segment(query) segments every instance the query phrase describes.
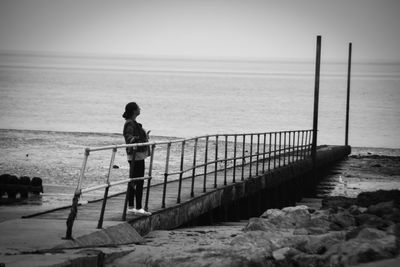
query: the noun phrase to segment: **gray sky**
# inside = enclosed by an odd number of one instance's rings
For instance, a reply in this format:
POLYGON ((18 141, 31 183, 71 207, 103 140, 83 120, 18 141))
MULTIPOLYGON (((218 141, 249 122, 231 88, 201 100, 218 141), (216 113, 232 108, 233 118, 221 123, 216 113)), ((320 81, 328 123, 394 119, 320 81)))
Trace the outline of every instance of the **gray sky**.
POLYGON ((221 58, 268 58, 311 59, 315 58, 315 45, 316 35, 322 35, 323 57, 331 59, 343 60, 347 58, 348 42, 353 42, 353 58, 360 60, 381 60, 400 61, 400 0, 212 0, 82 0, 0 0, 0 50, 9 50, 111 55, 156 56, 164 56, 221 58))

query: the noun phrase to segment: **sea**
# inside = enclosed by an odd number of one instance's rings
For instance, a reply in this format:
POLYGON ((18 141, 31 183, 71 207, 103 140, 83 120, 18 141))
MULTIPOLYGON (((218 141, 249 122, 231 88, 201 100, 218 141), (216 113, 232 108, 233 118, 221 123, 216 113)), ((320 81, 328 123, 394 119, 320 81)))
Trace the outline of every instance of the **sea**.
MULTIPOLYGON (((315 77, 315 64, 314 60, 201 59, 157 57, 141 57, 69 55, 30 53, 0 53, 0 129, 37 130, 71 132, 121 133, 124 120, 121 115, 127 102, 136 101, 141 108, 141 114, 138 118, 146 130, 151 130, 151 135, 181 137, 191 137, 208 134, 251 133, 311 129, 313 124, 313 116, 315 77)), ((350 83, 349 144, 358 147, 400 148, 400 62, 359 62, 353 58, 350 83)), ((345 143, 345 127, 348 66, 346 62, 333 62, 322 59, 319 89, 318 130, 318 144, 340 145, 345 143)))

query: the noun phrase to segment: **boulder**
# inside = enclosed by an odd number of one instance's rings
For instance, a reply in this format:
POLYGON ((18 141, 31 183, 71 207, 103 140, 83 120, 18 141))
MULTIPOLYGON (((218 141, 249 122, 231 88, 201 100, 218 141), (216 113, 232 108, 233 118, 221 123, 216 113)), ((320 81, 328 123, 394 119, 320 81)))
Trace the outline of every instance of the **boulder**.
POLYGON ((338 231, 336 232, 330 232, 325 234, 317 235, 311 235, 309 236, 307 241, 304 245, 303 247, 298 247, 296 248, 308 254, 323 254, 332 246, 340 242, 345 240, 345 232, 338 231))
POLYGON ((367 208, 367 212, 371 214, 377 215, 377 216, 381 217, 386 214, 391 214, 395 208, 394 202, 393 200, 391 201, 386 202, 382 202, 372 205, 371 205, 367 208))
POLYGON ((348 210, 353 216, 361 214, 367 211, 367 208, 363 207, 360 207, 356 205, 353 205, 349 207, 348 210))
POLYGON ((250 218, 247 224, 244 228, 243 231, 247 232, 248 231, 263 231, 267 232, 272 231, 276 231, 276 226, 265 219, 254 217, 256 218, 250 218))
POLYGON ((345 229, 349 227, 354 226, 356 225, 356 221, 353 215, 350 214, 350 212, 346 211, 341 211, 335 214, 331 214, 330 219, 331 223, 330 226, 332 230, 340 230, 345 229))
POLYGON ((273 243, 271 240, 276 238, 280 238, 281 236, 277 233, 269 233, 262 231, 252 231, 241 234, 235 237, 231 240, 230 245, 234 247, 249 248, 253 249, 256 248, 262 248, 267 252, 272 252, 272 251, 277 249, 277 248, 273 243))
POLYGON ((376 229, 367 227, 360 230, 356 238, 370 240, 384 238, 388 235, 383 231, 376 229))
POLYGON ((390 258, 394 257, 397 253, 396 245, 396 241, 394 236, 385 236, 387 237, 376 239, 367 239, 360 237, 336 244, 329 248, 325 255, 330 258, 330 266, 346 266, 351 265, 384 259, 390 258))
POLYGON ((386 229, 389 225, 393 224, 393 222, 386 220, 375 215, 371 214, 363 213, 365 214, 362 214, 355 216, 355 218, 357 225, 366 227, 370 227, 380 229, 386 229))
POLYGON ((365 207, 368 207, 372 205, 375 205, 381 202, 386 202, 393 201, 397 204, 396 205, 400 203, 400 190, 377 190, 379 191, 369 192, 364 192, 360 193, 357 197, 357 205, 365 207))
POLYGON ((281 210, 275 209, 270 209, 263 213, 261 217, 266 219, 270 223, 274 225, 279 228, 294 228, 303 227, 309 224, 311 217, 307 206, 298 206, 294 207, 287 207, 281 210))

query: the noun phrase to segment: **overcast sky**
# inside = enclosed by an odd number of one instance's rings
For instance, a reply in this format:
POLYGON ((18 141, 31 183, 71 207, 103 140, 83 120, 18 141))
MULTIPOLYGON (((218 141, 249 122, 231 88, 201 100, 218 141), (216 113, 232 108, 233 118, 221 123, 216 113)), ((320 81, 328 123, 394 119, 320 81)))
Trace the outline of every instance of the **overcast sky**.
POLYGON ((0 0, 0 50, 30 51, 109 55, 164 56, 221 58, 261 58, 312 59, 315 55, 315 45, 316 35, 322 35, 323 56, 330 59, 345 60, 347 56, 348 43, 353 42, 353 58, 361 60, 381 60, 400 61, 400 0, 200 0, 49 0, 0 0))

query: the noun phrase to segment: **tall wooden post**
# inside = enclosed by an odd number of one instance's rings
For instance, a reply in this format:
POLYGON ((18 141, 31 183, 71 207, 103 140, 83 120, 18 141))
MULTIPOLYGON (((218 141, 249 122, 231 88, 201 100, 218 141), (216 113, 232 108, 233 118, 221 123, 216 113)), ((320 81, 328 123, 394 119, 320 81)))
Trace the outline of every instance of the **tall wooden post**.
POLYGON ((314 103, 313 124, 313 132, 312 145, 312 149, 311 154, 314 167, 315 167, 316 159, 317 136, 318 126, 318 114, 319 94, 319 90, 320 70, 321 48, 321 36, 317 36, 316 51, 315 79, 314 98, 314 103))
POLYGON ((349 124, 349 113, 350 95, 350 88, 351 70, 352 51, 352 43, 349 43, 348 65, 347 82, 347 93, 346 112, 346 117, 345 136, 345 145, 348 146, 348 142, 349 124))

